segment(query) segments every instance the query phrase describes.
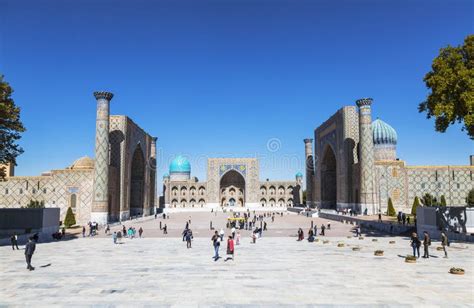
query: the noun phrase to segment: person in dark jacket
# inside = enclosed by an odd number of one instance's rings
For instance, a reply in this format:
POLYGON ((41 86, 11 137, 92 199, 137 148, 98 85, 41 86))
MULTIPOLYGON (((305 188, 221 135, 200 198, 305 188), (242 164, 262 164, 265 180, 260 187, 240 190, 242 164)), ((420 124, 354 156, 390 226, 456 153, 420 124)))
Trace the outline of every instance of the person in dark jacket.
POLYGON ((12 249, 15 250, 15 246, 17 250, 19 250, 18 246, 17 237, 16 233, 14 233, 11 237, 11 241, 12 249))
POLYGON ((427 231, 422 232, 424 233, 423 243, 424 249, 424 254, 423 258, 429 258, 429 253, 428 249, 431 244, 431 240, 429 235, 427 231))
POLYGON ((32 237, 30 237, 25 247, 25 256, 27 265, 27 269, 31 271, 35 269, 31 264, 31 260, 34 253, 35 252, 36 244, 32 237))
POLYGON ((446 246, 449 246, 449 241, 447 236, 445 232, 446 231, 441 231, 441 244, 443 248, 445 254, 444 258, 448 258, 447 249, 446 251, 446 246))

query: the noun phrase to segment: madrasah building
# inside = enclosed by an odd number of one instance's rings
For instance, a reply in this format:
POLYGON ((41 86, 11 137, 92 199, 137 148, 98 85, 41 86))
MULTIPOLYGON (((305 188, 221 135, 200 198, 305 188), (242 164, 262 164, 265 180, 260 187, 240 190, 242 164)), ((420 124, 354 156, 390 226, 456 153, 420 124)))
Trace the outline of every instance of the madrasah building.
POLYGON ((235 211, 255 210, 278 211, 301 204, 303 199, 303 177, 302 173, 296 173, 294 181, 260 181, 259 164, 257 158, 208 158, 207 181, 201 182, 195 177, 191 177, 191 165, 185 157, 179 155, 171 163, 169 167, 169 174, 165 174, 163 178, 163 198, 160 206, 165 212, 198 211, 213 209, 231 209, 235 211))
POLYGON ((397 157, 396 149, 398 138, 396 131, 388 124, 379 119, 372 121, 372 98, 356 100, 356 106, 347 106, 342 108, 314 130, 314 139, 305 139, 307 206, 328 210, 340 210, 349 208, 360 213, 375 214, 386 212, 389 198, 393 201, 395 210, 410 213, 416 195, 420 198, 428 193, 440 200, 443 195, 448 206, 465 206, 468 193, 474 186, 474 156, 470 155, 470 165, 458 166, 410 166, 397 157))

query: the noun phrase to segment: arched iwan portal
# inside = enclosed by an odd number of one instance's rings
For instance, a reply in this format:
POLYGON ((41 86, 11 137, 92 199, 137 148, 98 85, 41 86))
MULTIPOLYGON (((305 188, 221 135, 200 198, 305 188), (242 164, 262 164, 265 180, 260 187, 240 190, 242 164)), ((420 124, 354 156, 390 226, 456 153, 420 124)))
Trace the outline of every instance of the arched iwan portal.
POLYGON ((220 184, 220 198, 222 206, 245 206, 245 180, 243 176, 238 172, 234 170, 230 170, 221 177, 220 184), (239 202, 236 202, 236 192, 242 192, 242 196, 237 196, 240 198, 239 202), (234 202, 230 202, 232 198, 234 202))
POLYGON ((134 152, 132 160, 131 169, 130 197, 130 215, 133 216, 139 215, 143 215, 144 207, 144 197, 145 175, 145 167, 144 154, 139 144, 134 152))
POLYGON ((337 172, 336 174, 337 167, 337 163, 335 155, 331 147, 326 145, 321 166, 321 202, 322 208, 337 209, 337 172))

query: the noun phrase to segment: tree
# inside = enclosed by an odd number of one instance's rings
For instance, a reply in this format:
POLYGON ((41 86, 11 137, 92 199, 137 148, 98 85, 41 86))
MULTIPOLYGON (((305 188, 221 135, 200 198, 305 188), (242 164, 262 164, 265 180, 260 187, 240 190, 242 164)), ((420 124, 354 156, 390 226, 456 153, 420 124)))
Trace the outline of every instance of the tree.
POLYGON ((420 202, 418 197, 416 196, 413 203, 412 207, 411 212, 412 215, 416 216, 416 210, 419 205, 420 207, 420 202))
POLYGON ((427 193, 422 197, 422 202, 424 206, 433 206, 433 196, 432 198, 431 194, 427 193))
POLYGON ((439 206, 443 206, 446 207, 447 205, 446 199, 444 195, 441 195, 439 206))
MULTIPOLYGON (((16 143, 21 137, 21 133, 26 130, 20 120, 20 108, 16 106, 11 96, 13 91, 9 84, 5 82, 2 75, 0 75, 0 164, 11 164, 16 165, 16 157, 22 153, 23 153, 23 149, 16 143)), ((6 176, 4 168, 0 168, 0 180, 3 180, 6 176)))
POLYGON ((474 35, 468 35, 464 41, 464 45, 455 47, 449 46, 441 49, 439 54, 433 61, 432 66, 432 70, 425 75, 424 80, 426 87, 432 91, 424 102, 420 103, 418 109, 420 113, 426 112, 427 118, 435 117, 435 130, 439 132, 445 132, 449 126, 457 122, 464 124, 462 130, 467 132, 468 136, 474 140, 474 81, 474 43, 474 35))
POLYGON ((71 207, 69 207, 67 211, 66 216, 64 222, 65 227, 68 228, 76 224, 76 222, 74 214, 71 207))
POLYGON ((388 199, 388 204, 387 215, 390 216, 394 217, 396 216, 396 212, 394 208, 393 203, 391 198, 388 199))
POLYGON ((474 189, 471 189, 468 194, 467 199, 466 197, 466 202, 468 207, 474 207, 474 189))

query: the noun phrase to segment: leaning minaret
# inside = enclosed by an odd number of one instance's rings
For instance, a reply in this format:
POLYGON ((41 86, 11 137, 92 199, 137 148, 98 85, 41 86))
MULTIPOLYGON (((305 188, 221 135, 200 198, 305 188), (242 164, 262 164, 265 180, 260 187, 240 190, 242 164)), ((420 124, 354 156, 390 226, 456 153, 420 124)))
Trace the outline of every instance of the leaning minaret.
POLYGON ((108 198, 109 164, 109 105, 113 95, 112 93, 100 91, 101 92, 93 92, 97 102, 96 129, 95 148, 95 164, 94 171, 93 194, 91 217, 91 221, 94 221, 100 224, 106 224, 108 221, 108 198))
POLYGON ((356 101, 356 103, 359 108, 359 154, 360 176, 360 210, 363 214, 366 209, 368 214, 375 214, 375 197, 374 176, 375 172, 374 163, 374 151, 373 138, 371 126, 371 106, 373 99, 369 98, 364 98, 356 101))
POLYGON ((308 139, 304 139, 305 147, 305 164, 306 186, 306 206, 312 207, 314 202, 313 197, 313 189, 314 167, 313 152, 312 145, 313 139, 307 138, 308 139))

